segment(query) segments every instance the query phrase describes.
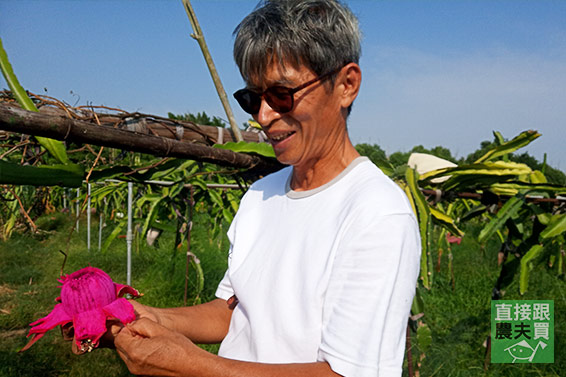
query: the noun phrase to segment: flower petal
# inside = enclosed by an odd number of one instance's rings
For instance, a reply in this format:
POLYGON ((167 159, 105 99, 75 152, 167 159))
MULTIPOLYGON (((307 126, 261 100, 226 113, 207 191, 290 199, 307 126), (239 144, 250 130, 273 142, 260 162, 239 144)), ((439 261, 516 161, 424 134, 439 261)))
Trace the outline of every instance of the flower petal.
POLYGON ((101 336, 107 331, 106 324, 106 316, 101 309, 96 309, 76 314, 73 318, 75 333, 75 337, 77 345, 80 349, 81 345, 81 341, 90 339, 94 347, 96 347, 101 336))
POLYGON ((114 284, 116 291, 116 295, 117 297, 121 297, 128 293, 135 297, 139 297, 140 295, 139 291, 127 285, 125 285, 114 283, 114 284))
POLYGON ((107 305, 101 309, 110 317, 114 317, 120 320, 124 324, 130 323, 136 319, 135 312, 132 305, 129 301, 124 298, 118 298, 118 299, 107 305))
POLYGON ((18 352, 22 352, 28 349, 37 341, 49 330, 59 325, 67 323, 73 319, 66 313, 62 304, 57 304, 51 312, 45 317, 41 318, 36 321, 31 323, 30 326, 32 326, 28 335, 28 337, 34 334, 30 341, 18 352))
POLYGON ((23 348, 18 351, 19 352, 23 352, 30 348, 31 346, 45 335, 45 333, 41 333, 39 334, 34 334, 34 335, 23 348))
POLYGON ((67 314, 62 304, 56 304, 53 310, 45 317, 41 318, 34 322, 29 325, 33 327, 30 331, 30 334, 42 332, 45 332, 61 324, 71 321, 72 317, 67 314))

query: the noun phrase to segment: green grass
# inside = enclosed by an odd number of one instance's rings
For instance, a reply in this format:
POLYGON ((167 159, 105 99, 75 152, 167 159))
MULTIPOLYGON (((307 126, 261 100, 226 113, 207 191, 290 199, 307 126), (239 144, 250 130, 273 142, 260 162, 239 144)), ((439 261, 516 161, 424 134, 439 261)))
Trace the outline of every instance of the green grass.
MULTIPOLYGON (((73 234, 68 242, 72 220, 66 216, 57 215, 37 222, 48 232, 34 237, 15 233, 9 241, 0 243, 0 376, 101 376, 131 376, 114 350, 102 349, 79 357, 71 353, 70 343, 62 340, 59 329, 51 330, 28 350, 22 353, 16 352, 27 343, 28 324, 48 314, 56 304, 54 300, 60 293, 58 279, 64 258, 58 250, 69 250, 64 272, 69 273, 89 265, 103 269, 117 282, 126 284, 126 243, 124 239, 117 239, 105 254, 98 252, 98 223, 93 221, 91 232, 91 251, 86 248, 86 221, 81 221, 79 232, 73 234)), ((160 237, 158 247, 148 247, 143 240, 134 240, 132 254, 132 285, 145 295, 139 301, 148 305, 162 307, 183 305, 184 301, 186 258, 186 243, 178 249, 174 247, 174 237, 160 237)), ((211 242, 207 231, 210 220, 207 215, 196 215, 191 240, 191 250, 199 257, 205 276, 205 286, 199 297, 204 301, 212 300, 217 285, 225 272, 228 246, 227 240, 222 235, 211 242)), ((188 305, 195 301, 196 294, 196 271, 192 266, 189 270, 188 305)), ((217 346, 203 346, 214 353, 217 346)), ((104 228, 104 237, 113 230, 104 228)))
POLYGON ((497 253, 500 245, 492 240, 483 251, 473 236, 474 228, 469 237, 464 239, 461 245, 453 246, 453 259, 455 282, 455 290, 453 290, 448 271, 448 258, 444 255, 439 274, 435 271, 433 288, 429 291, 424 291, 425 313, 424 321, 431 327, 433 341, 422 362, 421 376, 471 377, 476 376, 561 376, 566 367, 566 283, 563 277, 558 276, 556 269, 550 269, 546 266, 545 259, 540 259, 531 274, 529 281, 529 289, 522 297, 519 293, 519 283, 517 275, 505 290, 504 300, 554 300, 554 332, 555 364, 494 364, 488 363, 485 371, 486 349, 484 344, 490 332, 490 306, 492 289, 499 275, 500 269, 497 265, 497 253))
MULTIPOLYGON (((460 246, 453 246, 455 277, 455 290, 452 289, 446 255, 442 259, 440 272, 434 272, 432 290, 422 292, 425 305, 425 321, 432 331, 433 340, 420 367, 420 376, 460 377, 485 376, 493 377, 514 376, 559 376, 566 368, 566 282, 553 270, 549 270, 542 259, 532 272, 528 292, 523 296, 519 295, 517 277, 506 289, 504 299, 553 299, 555 307, 555 364, 491 364, 484 370, 486 350, 483 344, 489 334, 490 324, 490 301, 492 288, 499 274, 497 263, 498 242, 492 240, 483 251, 475 240, 473 228, 460 246)), ((16 353, 27 341, 26 336, 29 323, 47 314, 54 306, 54 299, 60 292, 57 281, 64 258, 58 250, 66 250, 71 220, 60 215, 53 219, 41 220, 42 228, 51 231, 40 237, 16 234, 8 241, 0 244, 0 376, 101 376, 131 376, 113 349, 103 349, 81 356, 72 355, 69 343, 62 340, 58 329, 53 329, 25 353, 16 353)), ((147 247, 144 240, 134 241, 132 268, 132 285, 145 294, 139 302, 162 307, 183 305, 186 246, 175 250, 173 237, 160 239, 159 247, 147 247)), ((81 222, 80 232, 71 236, 65 273, 69 273, 90 264, 108 272, 116 282, 126 283, 126 248, 124 239, 117 239, 106 254, 97 252, 97 224, 93 223, 92 250, 86 251, 86 222, 81 222)), ((196 216, 190 248, 200 259, 205 274, 205 285, 200 297, 204 301, 210 300, 225 270, 228 244, 223 235, 211 241, 208 231, 210 220, 205 214, 196 216)), ((195 299, 196 275, 192 267, 189 271, 189 305, 195 299)), ((215 352, 217 347, 207 346, 208 350, 215 352)), ((112 229, 104 229, 104 235, 109 234, 112 229)), ((415 351, 414 360, 420 356, 415 351)))

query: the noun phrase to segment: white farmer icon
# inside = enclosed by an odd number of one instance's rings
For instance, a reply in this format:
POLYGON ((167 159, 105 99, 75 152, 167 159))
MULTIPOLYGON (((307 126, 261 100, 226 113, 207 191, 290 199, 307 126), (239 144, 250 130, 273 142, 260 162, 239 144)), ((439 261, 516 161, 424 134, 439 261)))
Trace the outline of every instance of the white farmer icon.
POLYGON ((523 340, 505 349, 504 351, 508 351, 513 358, 512 364, 517 360, 528 360, 528 362, 532 362, 536 352, 540 346, 543 350, 547 345, 540 340, 534 349, 527 341, 523 340))

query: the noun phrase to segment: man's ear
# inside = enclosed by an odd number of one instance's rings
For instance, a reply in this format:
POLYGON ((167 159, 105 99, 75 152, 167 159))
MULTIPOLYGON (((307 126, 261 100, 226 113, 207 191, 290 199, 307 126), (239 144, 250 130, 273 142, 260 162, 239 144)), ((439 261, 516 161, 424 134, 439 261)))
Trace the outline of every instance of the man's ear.
POLYGON ((357 96, 359 92, 361 84, 361 70, 358 64, 354 63, 349 63, 341 70, 337 77, 338 83, 337 87, 339 88, 340 99, 342 108, 348 108, 353 102, 357 96))

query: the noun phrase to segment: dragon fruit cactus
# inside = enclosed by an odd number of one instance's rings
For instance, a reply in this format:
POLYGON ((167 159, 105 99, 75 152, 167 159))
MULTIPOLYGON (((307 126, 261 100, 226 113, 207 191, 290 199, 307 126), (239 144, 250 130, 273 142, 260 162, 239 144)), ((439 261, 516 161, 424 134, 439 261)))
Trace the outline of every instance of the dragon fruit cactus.
POLYGON ((58 303, 48 315, 30 324, 31 328, 28 337, 34 335, 20 352, 28 349, 48 331, 57 326, 72 323, 74 328, 75 340, 79 349, 89 351, 98 346, 99 340, 107 330, 106 323, 107 318, 115 318, 126 324, 135 320, 135 314, 132 304, 122 297, 126 292, 136 297, 140 296, 138 291, 129 286, 114 283, 108 274, 100 269, 88 266, 69 275, 62 276, 58 281, 62 283, 60 296, 56 299, 58 303))

